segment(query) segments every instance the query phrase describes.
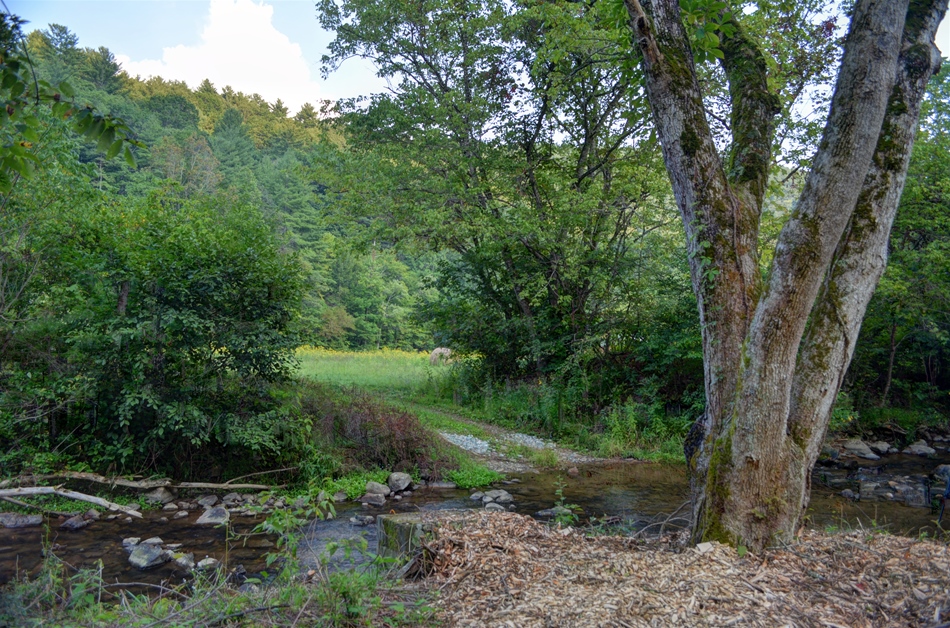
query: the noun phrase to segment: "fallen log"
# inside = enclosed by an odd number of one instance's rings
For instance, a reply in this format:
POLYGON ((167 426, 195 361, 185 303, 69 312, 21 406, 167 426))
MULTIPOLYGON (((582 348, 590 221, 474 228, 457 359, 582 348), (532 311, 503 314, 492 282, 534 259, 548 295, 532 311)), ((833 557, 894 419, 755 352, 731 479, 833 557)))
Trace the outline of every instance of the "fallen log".
POLYGON ((0 489, 0 497, 19 497, 31 495, 52 494, 71 499, 89 502, 100 506, 109 510, 119 511, 137 518, 142 518, 142 514, 125 506, 120 505, 101 498, 57 487, 48 487, 23 487, 12 489, 0 489))
POLYGON ((194 482, 175 482, 167 478, 144 480, 131 480, 121 477, 106 477, 98 474, 87 472, 61 472, 55 474, 33 475, 20 476, 0 482, 0 490, 10 486, 40 482, 47 482, 51 480, 79 480, 138 489, 152 489, 161 487, 172 488, 193 488, 230 491, 235 489, 252 490, 268 490, 284 486, 282 485, 241 484, 194 482))

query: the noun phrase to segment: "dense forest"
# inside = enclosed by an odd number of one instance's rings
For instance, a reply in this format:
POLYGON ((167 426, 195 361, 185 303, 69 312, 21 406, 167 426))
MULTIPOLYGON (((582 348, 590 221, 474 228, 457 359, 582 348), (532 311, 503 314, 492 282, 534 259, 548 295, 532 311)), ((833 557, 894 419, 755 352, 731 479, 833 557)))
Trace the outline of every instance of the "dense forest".
MULTIPOLYGON (((350 350, 451 348, 459 357, 442 392, 459 403, 482 404, 487 397, 526 391, 535 401, 518 421, 553 436, 621 430, 630 422, 649 432, 681 438, 704 407, 702 346, 683 229, 629 48, 629 32, 611 3, 516 5, 492 2, 431 12, 421 32, 413 8, 403 2, 320 2, 320 21, 338 34, 324 63, 329 70, 352 54, 370 58, 397 86, 389 93, 351 102, 306 104, 292 116, 285 105, 205 81, 194 90, 182 82, 128 76, 107 48, 84 47, 67 27, 55 24, 25 33, 5 17, 3 57, 21 57, 27 84, 48 85, 55 104, 37 99, 26 104, 37 125, 26 134, 8 106, 3 144, 29 143, 30 171, 7 170, 0 210, 0 428, 0 474, 64 464, 127 472, 144 470, 225 476, 289 460, 322 459, 311 439, 314 418, 295 378, 295 351, 305 345, 350 350), (125 124, 134 143, 128 160, 109 158, 116 136, 90 143, 76 133, 76 120, 55 108, 64 97, 125 124)), ((833 429, 946 422, 950 403, 950 85, 946 70, 932 81, 891 242, 890 265, 869 307, 834 416, 833 429)), ((822 121, 801 113, 796 101, 804 91, 820 102, 842 35, 832 23, 805 22, 771 44, 775 63, 782 67, 780 141, 762 217, 763 270, 817 142, 822 121)), ((710 115, 728 135, 729 120, 715 117, 720 78, 712 68, 702 78, 713 93, 710 115)), ((716 59, 718 36, 712 30, 696 35, 698 56, 716 59)), ((749 16, 753 30, 789 17, 778 9, 749 16)), ((4 99, 13 102, 17 84, 3 80, 4 99)))

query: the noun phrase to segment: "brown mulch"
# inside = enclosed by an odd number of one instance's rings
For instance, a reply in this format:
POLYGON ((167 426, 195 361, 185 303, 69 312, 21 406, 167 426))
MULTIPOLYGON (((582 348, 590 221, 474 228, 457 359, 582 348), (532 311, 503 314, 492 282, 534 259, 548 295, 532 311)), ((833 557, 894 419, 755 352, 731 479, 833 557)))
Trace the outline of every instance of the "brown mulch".
POLYGON ((717 543, 688 548, 660 540, 649 543, 621 537, 588 537, 578 530, 554 528, 513 513, 478 511, 474 514, 441 515, 436 539, 429 543, 417 567, 425 573, 425 587, 440 590, 436 604, 445 623, 452 626, 568 627, 573 626, 844 626, 939 626, 950 620, 950 551, 945 544, 863 531, 835 534, 806 532, 794 545, 740 558, 734 549, 717 543))

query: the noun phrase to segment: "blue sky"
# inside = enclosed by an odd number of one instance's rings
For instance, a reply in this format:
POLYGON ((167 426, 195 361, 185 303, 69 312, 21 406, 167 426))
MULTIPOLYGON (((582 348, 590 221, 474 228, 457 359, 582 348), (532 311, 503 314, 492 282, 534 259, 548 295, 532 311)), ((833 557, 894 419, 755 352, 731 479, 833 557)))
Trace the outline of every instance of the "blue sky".
MULTIPOLYGON (((333 36, 318 26, 313 0, 4 0, 9 10, 30 22, 26 29, 45 28, 51 23, 63 24, 78 35, 80 45, 86 47, 106 46, 117 56, 125 69, 135 76, 159 75, 167 79, 185 80, 193 88, 206 77, 219 89, 229 84, 237 91, 261 94, 269 103, 281 98, 294 112, 305 102, 358 96, 385 90, 385 83, 376 77, 371 64, 355 59, 349 60, 326 80, 321 77, 320 60, 333 36)), ((945 55, 950 55, 950 22, 948 18, 938 33, 937 43, 945 55)))

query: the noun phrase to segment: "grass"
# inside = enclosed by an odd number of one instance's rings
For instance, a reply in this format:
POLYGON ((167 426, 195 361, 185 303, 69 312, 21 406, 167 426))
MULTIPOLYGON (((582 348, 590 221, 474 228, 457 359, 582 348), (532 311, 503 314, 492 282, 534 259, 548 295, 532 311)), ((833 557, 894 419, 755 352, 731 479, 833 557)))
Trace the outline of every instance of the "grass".
MULTIPOLYGON (((683 463, 682 441, 689 424, 678 418, 667 419, 651 407, 635 402, 625 402, 594 420, 582 417, 562 417, 558 392, 550 385, 518 384, 509 389, 467 390, 451 365, 430 366, 427 353, 393 350, 350 352, 302 347, 298 352, 302 376, 339 386, 350 386, 365 390, 411 412, 430 430, 469 435, 488 440, 492 434, 477 422, 554 438, 561 445, 604 458, 619 457, 671 463, 683 463)), ((556 466, 552 453, 509 450, 508 456, 520 455, 537 466, 548 467, 556 466)))
POLYGON ((354 386, 371 391, 380 391, 410 394, 414 392, 430 378, 451 367, 429 365, 428 353, 385 349, 377 351, 361 352, 345 352, 304 346, 296 352, 300 363, 300 375, 333 385, 354 386))

